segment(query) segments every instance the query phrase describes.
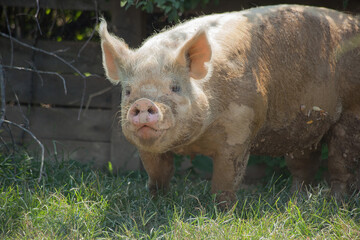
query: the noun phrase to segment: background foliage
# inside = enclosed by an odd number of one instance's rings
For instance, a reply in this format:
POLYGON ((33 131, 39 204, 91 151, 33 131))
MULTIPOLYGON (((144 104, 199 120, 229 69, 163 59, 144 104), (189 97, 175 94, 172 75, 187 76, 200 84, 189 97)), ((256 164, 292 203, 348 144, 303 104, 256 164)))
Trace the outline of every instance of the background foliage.
MULTIPOLYGON (((14 37, 22 39, 42 39, 62 41, 63 40, 72 40, 83 41, 90 37, 96 22, 96 11, 65 10, 57 9, 44 9, 40 8, 36 18, 34 17, 37 12, 37 8, 19 7, 0 7, 0 31, 7 33, 10 29, 11 35, 14 37), (9 23, 9 30, 7 25, 7 21, 9 23)), ((107 12, 104 17, 108 17, 107 12)))
MULTIPOLYGON (((199 6, 202 7, 206 6, 210 1, 210 0, 121 0, 121 6, 127 9, 132 6, 133 6, 149 13, 153 13, 156 8, 167 16, 168 16, 168 21, 171 22, 177 21, 182 14, 186 11, 192 10, 199 6)), ((215 3, 218 4, 220 0, 211 0, 215 3)))

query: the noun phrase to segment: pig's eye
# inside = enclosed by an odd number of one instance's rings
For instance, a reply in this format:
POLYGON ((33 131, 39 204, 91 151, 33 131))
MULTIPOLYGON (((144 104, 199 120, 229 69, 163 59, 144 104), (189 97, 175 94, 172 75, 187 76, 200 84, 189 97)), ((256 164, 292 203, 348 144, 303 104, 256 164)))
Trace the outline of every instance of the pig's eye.
POLYGON ((131 90, 130 87, 126 87, 125 90, 125 95, 128 96, 131 94, 131 90))
POLYGON ((171 86, 171 91, 177 93, 178 91, 179 93, 181 89, 179 85, 175 85, 171 86))

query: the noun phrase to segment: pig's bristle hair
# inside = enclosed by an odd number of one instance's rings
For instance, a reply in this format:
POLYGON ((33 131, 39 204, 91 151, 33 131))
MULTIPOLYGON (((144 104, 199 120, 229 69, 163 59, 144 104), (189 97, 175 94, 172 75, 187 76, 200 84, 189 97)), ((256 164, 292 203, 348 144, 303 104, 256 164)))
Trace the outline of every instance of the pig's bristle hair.
POLYGON ((105 34, 118 41, 119 41, 128 48, 128 46, 123 39, 117 36, 112 33, 109 33, 107 28, 107 24, 106 20, 102 17, 98 20, 100 20, 99 28, 98 31, 101 37, 104 37, 105 35, 105 34))
POLYGON ((99 18, 100 22, 98 31, 100 35, 103 35, 104 34, 104 30, 107 31, 107 24, 106 20, 102 17, 99 18))

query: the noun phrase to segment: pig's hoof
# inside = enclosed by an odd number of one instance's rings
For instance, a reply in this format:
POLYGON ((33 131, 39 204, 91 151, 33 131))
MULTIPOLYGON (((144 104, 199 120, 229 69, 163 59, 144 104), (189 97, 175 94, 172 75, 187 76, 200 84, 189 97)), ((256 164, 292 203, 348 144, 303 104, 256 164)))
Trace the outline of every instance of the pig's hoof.
POLYGON ((158 190, 155 188, 149 188, 149 193, 151 198, 153 199, 157 197, 158 195, 158 190))
POLYGON ((149 184, 148 188, 151 198, 155 198, 160 195, 165 194, 168 192, 168 188, 166 187, 160 187, 160 188, 156 185, 152 185, 150 186, 149 184))
POLYGON ((220 193, 216 196, 216 201, 218 208, 224 211, 227 211, 231 209, 234 205, 237 199, 235 192, 225 191, 220 193))

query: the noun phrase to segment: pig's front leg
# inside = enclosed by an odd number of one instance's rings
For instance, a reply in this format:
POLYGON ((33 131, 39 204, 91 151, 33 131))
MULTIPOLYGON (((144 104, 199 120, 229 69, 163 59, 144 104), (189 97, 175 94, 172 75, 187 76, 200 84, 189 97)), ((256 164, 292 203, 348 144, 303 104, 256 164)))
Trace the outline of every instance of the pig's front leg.
POLYGON ((148 188, 152 196, 156 196, 159 191, 168 191, 170 181, 174 173, 174 167, 173 154, 169 152, 161 154, 140 151, 140 156, 145 169, 149 177, 148 184, 148 188))
POLYGON ((238 189, 245 172, 246 167, 249 157, 249 152, 247 146, 241 145, 240 147, 231 151, 226 151, 219 154, 213 159, 214 166, 212 180, 212 186, 211 193, 216 194, 216 200, 219 204, 221 208, 226 209, 232 206, 233 203, 237 200, 236 193, 238 189))

